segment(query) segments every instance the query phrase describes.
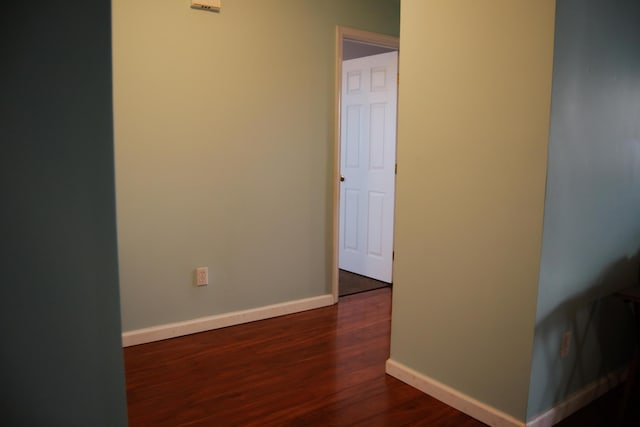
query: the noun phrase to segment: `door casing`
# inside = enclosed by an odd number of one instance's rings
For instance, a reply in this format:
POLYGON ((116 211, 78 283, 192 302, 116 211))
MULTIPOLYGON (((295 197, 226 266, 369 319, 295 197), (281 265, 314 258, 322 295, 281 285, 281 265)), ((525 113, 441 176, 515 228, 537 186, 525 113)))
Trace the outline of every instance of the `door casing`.
POLYGON ((336 31, 335 84, 334 91, 335 97, 334 120, 334 153, 333 176, 333 196, 332 249, 331 272, 332 294, 335 302, 338 302, 339 266, 339 245, 340 173, 340 156, 342 87, 342 48, 344 40, 350 40, 399 50, 399 38, 392 36, 360 30, 342 26, 337 26, 336 31))

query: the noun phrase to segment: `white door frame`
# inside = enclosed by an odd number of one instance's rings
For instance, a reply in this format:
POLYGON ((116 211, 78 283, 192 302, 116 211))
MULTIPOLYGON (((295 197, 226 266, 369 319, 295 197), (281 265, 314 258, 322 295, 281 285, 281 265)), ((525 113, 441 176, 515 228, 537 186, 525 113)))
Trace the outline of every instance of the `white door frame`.
POLYGON ((333 205, 332 249, 331 272, 332 294, 334 299, 334 303, 338 303, 339 261, 339 227, 340 191, 340 158, 342 83, 342 62, 343 58, 342 49, 344 40, 349 40, 399 50, 399 38, 392 36, 365 31, 337 25, 336 30, 335 85, 334 138, 333 205))

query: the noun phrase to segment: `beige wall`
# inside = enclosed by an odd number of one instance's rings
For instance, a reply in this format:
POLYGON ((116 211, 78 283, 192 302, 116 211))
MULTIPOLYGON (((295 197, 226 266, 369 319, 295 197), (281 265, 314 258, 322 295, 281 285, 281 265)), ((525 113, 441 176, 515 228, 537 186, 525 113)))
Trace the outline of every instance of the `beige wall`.
POLYGON ((491 0, 480 2, 466 1, 402 0, 401 22, 398 167, 394 284, 391 359, 523 421, 525 416, 532 346, 541 241, 549 119, 555 2, 551 0, 491 0))
POLYGON ((398 35, 399 2, 383 0, 338 1, 260 0, 224 1, 221 14, 191 10, 187 0, 113 0, 113 50, 117 210, 123 330, 129 330, 330 293, 332 192, 335 26, 341 25, 398 35), (193 269, 199 266, 209 266, 211 284, 205 288, 193 287, 193 269))

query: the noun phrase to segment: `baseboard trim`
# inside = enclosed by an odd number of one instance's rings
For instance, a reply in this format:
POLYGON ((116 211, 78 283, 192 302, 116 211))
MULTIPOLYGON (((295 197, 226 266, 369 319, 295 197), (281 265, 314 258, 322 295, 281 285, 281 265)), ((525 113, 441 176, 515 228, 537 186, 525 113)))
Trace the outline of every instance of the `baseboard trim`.
POLYGON ((245 310, 204 317, 191 320, 124 332, 122 336, 123 347, 127 347, 211 330, 280 316, 333 305, 335 300, 332 294, 325 295, 245 310))
POLYGON ((426 376, 402 364, 389 358, 386 363, 386 373, 408 384, 458 410, 484 423, 494 427, 525 427, 525 423, 499 410, 470 397, 448 386, 426 376))
POLYGON ((527 423, 525 427, 550 427, 560 422, 574 413, 586 406, 623 382, 628 376, 629 370, 627 366, 604 376, 570 395, 564 400, 549 410, 543 413, 527 423))

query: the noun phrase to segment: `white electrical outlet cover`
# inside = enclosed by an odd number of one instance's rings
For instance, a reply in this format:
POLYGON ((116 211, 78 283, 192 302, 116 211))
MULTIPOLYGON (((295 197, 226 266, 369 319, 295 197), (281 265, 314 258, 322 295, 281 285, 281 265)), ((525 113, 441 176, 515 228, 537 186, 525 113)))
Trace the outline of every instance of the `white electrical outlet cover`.
POLYGON ((196 269, 196 285, 199 286, 203 286, 208 285, 208 267, 200 267, 196 269))

